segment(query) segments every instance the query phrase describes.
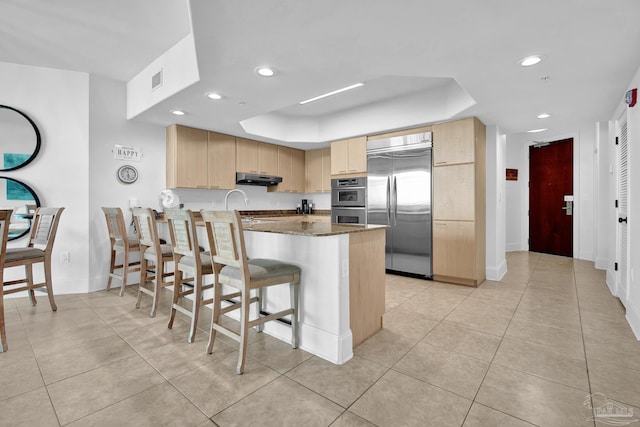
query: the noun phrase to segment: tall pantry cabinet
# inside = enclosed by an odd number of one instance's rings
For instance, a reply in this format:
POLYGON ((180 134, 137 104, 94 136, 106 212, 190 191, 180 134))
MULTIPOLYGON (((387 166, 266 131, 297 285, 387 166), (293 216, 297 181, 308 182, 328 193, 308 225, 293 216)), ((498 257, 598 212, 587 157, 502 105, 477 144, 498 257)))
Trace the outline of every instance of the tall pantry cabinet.
POLYGON ((474 286, 477 286, 485 280, 486 272, 486 129, 484 124, 475 117, 433 125, 433 275, 435 280, 474 286))

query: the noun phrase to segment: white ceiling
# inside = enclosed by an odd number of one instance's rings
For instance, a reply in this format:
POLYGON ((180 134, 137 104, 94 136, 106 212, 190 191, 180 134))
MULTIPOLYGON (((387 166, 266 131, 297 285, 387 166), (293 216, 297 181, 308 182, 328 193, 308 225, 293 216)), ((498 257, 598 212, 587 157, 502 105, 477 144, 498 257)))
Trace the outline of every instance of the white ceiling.
POLYGON ((407 127, 456 117, 477 116, 487 125, 497 125, 508 135, 538 128, 549 128, 535 137, 542 140, 575 131, 581 126, 611 118, 640 62, 640 2, 636 0, 447 0, 242 0, 0 0, 0 61, 85 72, 125 82, 193 31, 197 53, 200 81, 133 118, 162 126, 177 123, 268 141, 283 140, 287 145, 310 148, 310 141, 323 143, 322 134, 333 139, 384 130, 390 126, 407 127), (367 83, 361 88, 301 107, 299 101, 358 82, 367 83), (282 138, 263 124, 273 122, 298 128, 295 138, 282 138), (264 63, 276 67, 279 74, 269 79, 258 77, 253 70, 264 63), (531 54, 543 54, 543 62, 525 69, 516 61, 531 54), (203 97, 208 91, 218 91, 226 97, 218 102, 203 97), (304 128, 328 128, 307 139, 304 128), (169 110, 180 107, 188 114, 178 119, 169 110), (552 116, 541 121, 535 117, 544 111, 552 116))

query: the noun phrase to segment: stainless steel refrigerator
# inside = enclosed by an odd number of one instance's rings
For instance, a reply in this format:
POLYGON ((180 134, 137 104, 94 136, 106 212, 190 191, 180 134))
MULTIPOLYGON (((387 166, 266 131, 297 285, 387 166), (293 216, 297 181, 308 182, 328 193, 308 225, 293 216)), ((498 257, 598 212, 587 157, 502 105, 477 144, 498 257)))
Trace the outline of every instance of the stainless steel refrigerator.
POLYGON ((386 269, 392 272, 408 273, 417 276, 432 277, 432 174, 432 155, 431 132, 369 141, 367 145, 368 176, 367 197, 367 223, 389 225, 386 236, 386 269))

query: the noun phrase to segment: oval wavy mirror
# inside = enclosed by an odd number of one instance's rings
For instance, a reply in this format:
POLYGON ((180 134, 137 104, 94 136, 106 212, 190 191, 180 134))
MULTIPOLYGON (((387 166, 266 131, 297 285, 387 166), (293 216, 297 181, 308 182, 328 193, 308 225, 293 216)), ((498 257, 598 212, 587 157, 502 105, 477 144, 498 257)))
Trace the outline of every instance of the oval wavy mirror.
POLYGON ((0 171, 11 171, 25 166, 31 162, 39 152, 41 144, 41 135, 35 123, 27 115, 16 109, 5 105, 0 105, 0 154, 2 157, 0 160, 0 171))
POLYGON ((26 184, 13 178, 3 177, 0 176, 0 206, 3 208, 9 208, 14 209, 9 227, 9 235, 8 240, 14 240, 26 235, 30 231, 34 213, 36 208, 40 206, 40 201, 34 190, 26 184))

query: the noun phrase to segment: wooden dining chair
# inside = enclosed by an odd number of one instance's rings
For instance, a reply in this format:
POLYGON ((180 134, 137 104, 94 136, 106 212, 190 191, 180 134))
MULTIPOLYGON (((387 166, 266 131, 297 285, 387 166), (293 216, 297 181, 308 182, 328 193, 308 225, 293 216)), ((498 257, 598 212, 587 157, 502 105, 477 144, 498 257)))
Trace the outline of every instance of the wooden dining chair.
POLYGON ((203 300, 203 291, 213 288, 213 284, 205 284, 204 276, 213 274, 210 256, 208 252, 201 252, 199 246, 194 213, 187 209, 170 209, 165 211, 168 222, 174 257, 174 286, 173 299, 168 326, 171 330, 178 311, 192 319, 188 340, 191 344, 195 338, 200 308, 204 305, 213 303, 213 298, 203 300), (184 297, 192 295, 191 307, 184 306, 184 297))
POLYGON ((102 207, 107 224, 110 241, 110 250, 111 254, 110 261, 109 276, 107 284, 107 290, 111 289, 112 279, 116 278, 121 281, 121 287, 119 295, 123 297, 128 279, 128 274, 140 271, 140 260, 132 260, 132 255, 140 252, 139 238, 134 234, 128 234, 124 220, 123 211, 119 208, 102 207), (122 260, 121 264, 117 264, 117 257, 122 254, 122 260))
POLYGON ((6 352, 8 349, 5 327, 4 309, 3 280, 4 264, 10 219, 13 211, 11 209, 7 210, 0 210, 0 234, 1 238, 0 247, 0 352, 6 352))
POLYGON ((239 353, 236 374, 244 373, 249 328, 256 326, 260 327, 268 321, 279 320, 292 325, 292 347, 297 349, 299 337, 298 325, 299 309, 299 289, 301 270, 298 266, 271 259, 247 259, 241 216, 238 211, 206 211, 201 212, 206 227, 214 273, 214 300, 210 336, 207 351, 212 353, 217 331, 239 342, 239 353), (265 287, 288 283, 290 288, 290 307, 275 313, 267 314, 263 309, 265 287), (220 324, 220 315, 236 309, 240 309, 240 334, 220 324), (250 303, 258 303, 257 318, 250 319, 250 303), (223 295, 222 285, 232 288, 233 292, 223 295), (232 302, 223 308, 222 302, 232 302), (251 294, 252 290, 257 290, 257 296, 251 294), (290 315, 290 320, 283 319, 290 315))
POLYGON ((141 273, 136 305, 139 309, 143 293, 152 297, 152 301, 150 317, 155 317, 157 309, 160 293, 165 287, 173 285, 173 278, 174 274, 173 270, 166 272, 166 266, 173 261, 173 253, 171 245, 162 243, 159 237, 156 219, 153 210, 149 208, 132 208, 132 212, 135 220, 136 228, 138 232, 141 257, 141 263, 140 265, 141 273), (147 283, 151 283, 151 287, 147 288, 147 283))
POLYGON ((25 278, 3 282, 3 294, 9 294, 23 291, 27 291, 31 302, 34 307, 37 303, 34 290, 38 288, 46 288, 49 301, 52 311, 56 311, 57 307, 55 303, 52 285, 51 263, 53 247, 57 232, 58 226, 64 207, 56 208, 41 207, 36 209, 33 220, 29 242, 27 247, 13 248, 7 248, 3 268, 25 267, 25 278), (44 283, 34 283, 33 264, 42 263, 44 272, 44 283))

